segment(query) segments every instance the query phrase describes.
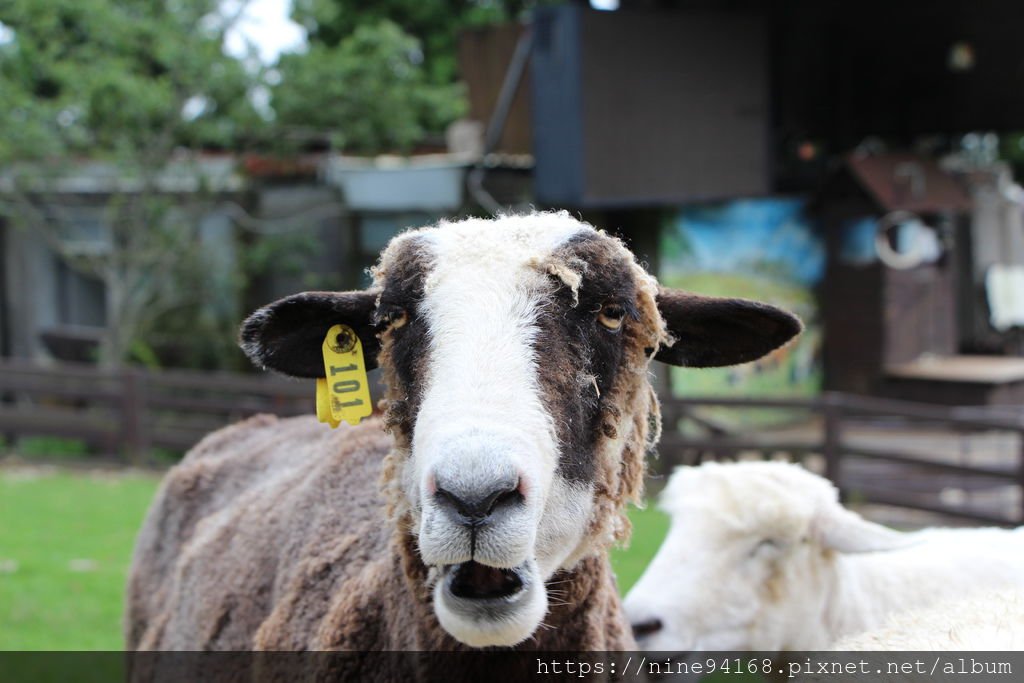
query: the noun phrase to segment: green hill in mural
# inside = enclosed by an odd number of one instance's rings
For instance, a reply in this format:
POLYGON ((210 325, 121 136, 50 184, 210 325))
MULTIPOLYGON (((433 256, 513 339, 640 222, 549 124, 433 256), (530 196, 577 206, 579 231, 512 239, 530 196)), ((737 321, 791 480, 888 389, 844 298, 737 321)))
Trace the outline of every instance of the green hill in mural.
POLYGON ((815 233, 802 215, 803 202, 791 199, 760 199, 684 208, 663 233, 660 278, 664 285, 707 295, 753 299, 782 307, 799 315, 806 325, 805 331, 797 340, 758 361, 730 368, 714 369, 672 369, 672 385, 675 395, 700 396, 803 396, 817 394, 821 385, 820 352, 821 336, 817 321, 817 304, 813 289, 823 270, 823 251, 815 233))
MULTIPOLYGON (((711 369, 673 369, 672 380, 673 391, 677 395, 747 395, 800 396, 813 395, 820 390, 821 376, 817 360, 820 332, 812 323, 801 337, 791 344, 759 361, 731 368, 711 369)), ((813 292, 800 284, 734 273, 698 272, 684 275, 679 274, 666 278, 665 285, 706 295, 745 298, 768 302, 794 312, 807 322, 814 322, 815 304, 813 292)))

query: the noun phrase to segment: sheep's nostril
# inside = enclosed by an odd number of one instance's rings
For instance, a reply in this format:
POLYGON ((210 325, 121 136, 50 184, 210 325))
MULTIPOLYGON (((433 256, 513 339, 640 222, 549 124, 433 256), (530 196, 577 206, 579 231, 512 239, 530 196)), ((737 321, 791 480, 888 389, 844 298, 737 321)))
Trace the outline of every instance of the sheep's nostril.
POLYGON ((498 508, 510 505, 522 500, 523 497, 519 490, 519 482, 517 481, 515 487, 510 489, 498 492, 490 499, 489 506, 486 514, 490 515, 498 508))
POLYGON ((655 634, 663 628, 662 620, 655 618, 651 618, 631 625, 632 631, 635 638, 640 638, 649 636, 655 634))
POLYGON ((494 484, 491 490, 482 495, 477 492, 455 492, 445 487, 443 483, 438 482, 434 497, 438 504, 456 519, 458 523, 471 526, 480 525, 502 508, 514 506, 524 499, 519 490, 519 479, 494 484))

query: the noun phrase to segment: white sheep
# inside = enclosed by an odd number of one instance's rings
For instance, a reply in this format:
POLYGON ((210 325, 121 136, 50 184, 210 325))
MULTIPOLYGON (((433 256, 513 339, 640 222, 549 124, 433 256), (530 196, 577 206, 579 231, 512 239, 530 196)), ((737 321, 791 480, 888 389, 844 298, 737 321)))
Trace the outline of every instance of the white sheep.
POLYGON ((841 651, 1024 651, 1024 593, 1019 589, 1005 589, 991 592, 981 591, 971 596, 945 600, 926 608, 907 611, 890 616, 883 627, 841 639, 830 649, 841 651))
POLYGON ((624 602, 640 646, 648 650, 819 650, 845 636, 880 626, 891 613, 927 606, 945 597, 960 596, 974 590, 1024 585, 1024 532, 998 529, 930 529, 904 534, 867 521, 840 505, 835 487, 828 481, 794 464, 775 462, 745 462, 677 468, 660 497, 660 505, 671 517, 671 529, 657 554, 624 602))
MULTIPOLYGON (((331 325, 348 324, 359 335, 369 367, 379 363, 387 386, 383 417, 334 431, 310 418, 257 418, 207 436, 168 476, 140 534, 130 580, 126 624, 128 649, 231 649, 448 650, 492 646, 564 651, 619 650, 634 647, 607 557, 607 546, 629 534, 623 507, 641 495, 645 451, 656 441, 661 420, 647 371, 652 358, 677 365, 713 366, 750 361, 785 343, 801 329, 798 319, 773 307, 746 301, 708 298, 661 288, 619 241, 562 212, 445 223, 396 236, 382 255, 369 291, 301 294, 273 303, 252 315, 242 328, 242 346, 256 363, 295 377, 325 376, 321 347, 331 325)), ((467 671, 452 671, 453 659, 353 659, 342 673, 354 680, 475 680, 467 671)))
POLYGON ((881 683, 897 683, 981 680, 988 676, 993 680, 1010 680, 1017 659, 993 654, 1024 650, 1024 592, 1016 588, 986 592, 982 590, 968 597, 946 599, 926 608, 914 609, 890 615, 884 626, 839 640, 829 649, 845 654, 832 657, 826 653, 817 653, 803 661, 784 662, 791 679, 805 683, 843 683, 869 680, 881 683), (845 674, 829 668, 854 664, 856 673, 845 674), (948 653, 923 656, 923 652, 948 653), (824 661, 825 671, 818 670, 824 661))

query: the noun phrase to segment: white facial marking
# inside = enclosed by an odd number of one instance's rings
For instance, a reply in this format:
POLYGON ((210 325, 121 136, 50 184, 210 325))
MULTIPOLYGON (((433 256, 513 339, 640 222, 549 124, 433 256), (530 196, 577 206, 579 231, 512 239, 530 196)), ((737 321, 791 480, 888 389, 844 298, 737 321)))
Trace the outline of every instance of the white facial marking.
POLYGON ((422 310, 430 330, 429 364, 424 375, 425 392, 416 422, 413 449, 417 481, 425 481, 427 473, 443 461, 447 444, 471 431, 490 436, 524 477, 532 500, 542 501, 548 493, 558 457, 554 426, 543 404, 538 381, 538 361, 533 345, 537 330, 535 324, 546 276, 531 265, 579 232, 583 225, 567 217, 558 226, 555 215, 505 217, 496 221, 470 220, 422 233, 435 263, 426 279, 422 310))
POLYGON ((414 428, 409 465, 403 478, 418 526, 419 549, 425 564, 447 568, 473 560, 488 567, 515 569, 524 580, 524 589, 500 604, 500 615, 454 596, 442 578, 435 588, 435 610, 444 629, 463 642, 475 646, 516 644, 534 633, 547 610, 546 580, 565 563, 575 561, 591 515, 593 493, 590 487, 570 484, 556 475, 560 455, 555 423, 545 404, 539 380, 542 364, 534 345, 538 332, 537 317, 552 291, 551 275, 543 265, 553 251, 587 227, 564 213, 463 221, 415 233, 430 262, 419 311, 429 330, 428 360, 421 379, 423 392, 414 428), (513 501, 469 532, 451 500, 467 501, 511 488, 513 501))

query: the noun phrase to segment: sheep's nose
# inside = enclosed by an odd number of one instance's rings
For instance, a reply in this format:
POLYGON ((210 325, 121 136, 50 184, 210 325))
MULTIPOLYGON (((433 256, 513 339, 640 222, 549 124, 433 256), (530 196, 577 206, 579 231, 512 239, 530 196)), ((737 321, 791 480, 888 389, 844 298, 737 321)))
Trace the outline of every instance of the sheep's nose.
POLYGON ((661 620, 655 617, 631 624, 631 626, 634 637, 637 639, 653 635, 662 629, 663 625, 661 620))
POLYGON ((437 479, 434 497, 437 504, 454 521, 460 525, 474 527, 483 525, 494 515, 519 504, 524 499, 519 490, 520 485, 519 476, 510 474, 488 482, 483 485, 459 486, 454 482, 447 482, 437 479))

